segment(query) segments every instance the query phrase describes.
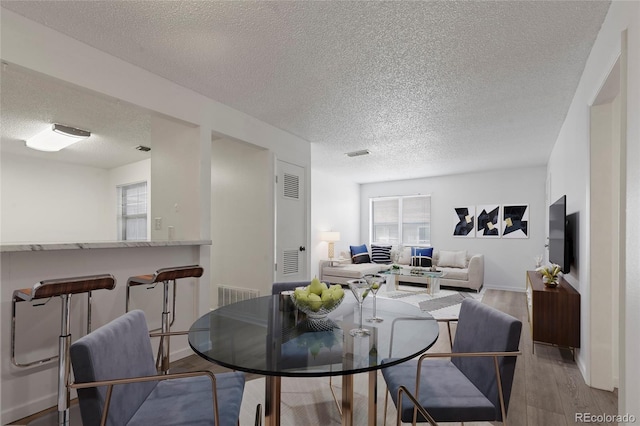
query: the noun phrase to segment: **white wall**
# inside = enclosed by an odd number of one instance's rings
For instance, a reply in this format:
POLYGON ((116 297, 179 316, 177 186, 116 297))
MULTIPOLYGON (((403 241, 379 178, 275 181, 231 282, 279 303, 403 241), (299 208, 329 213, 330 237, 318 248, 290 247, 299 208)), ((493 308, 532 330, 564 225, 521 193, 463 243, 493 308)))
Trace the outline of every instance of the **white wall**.
POLYGON ((218 306, 217 287, 221 285, 259 290, 263 295, 269 294, 273 280, 273 245, 271 237, 274 220, 272 193, 273 181, 267 177, 273 176, 271 155, 268 150, 252 145, 223 138, 214 140, 212 144, 211 166, 212 234, 213 245, 211 251, 212 287, 211 306, 218 306))
POLYGON ((312 184, 311 189, 312 212, 311 219, 311 254, 310 277, 319 276, 319 262, 328 258, 328 243, 320 240, 318 233, 331 230, 340 232, 341 240, 335 243, 335 256, 339 257, 340 251, 349 251, 349 245, 360 240, 360 207, 359 203, 360 185, 343 178, 326 173, 313 167, 311 173, 312 184))
POLYGON ((2 221, 0 240, 4 243, 19 242, 45 243, 50 242, 76 242, 109 241, 117 240, 117 186, 132 183, 144 181, 150 182, 150 160, 145 160, 109 170, 12 154, 3 154, 0 159, 1 165, 2 203, 0 204, 2 221))
MULTIPOLYGON (((310 168, 310 143, 178 85, 4 9, 1 10, 1 46, 0 53, 2 60, 51 76, 194 125, 197 143, 192 154, 195 161, 193 170, 199 170, 194 188, 182 188, 197 195, 199 201, 193 221, 202 240, 210 237, 210 219, 211 133, 221 134, 266 148, 279 159, 310 168)), ((99 272, 105 269, 118 275, 122 284, 129 275, 152 272, 157 268, 169 265, 198 263, 209 266, 211 255, 207 246, 193 249, 181 248, 173 255, 151 257, 153 250, 139 252, 127 249, 93 251, 95 255, 85 259, 74 251, 58 258, 53 269, 44 265, 33 269, 40 279, 82 272, 86 274, 99 272), (192 255, 183 256, 186 251, 192 255)), ((2 424, 44 407, 52 400, 44 398, 56 387, 47 377, 22 374, 21 379, 11 380, 10 386, 5 387, 5 373, 3 369, 2 389, 2 424), (12 398, 15 393, 21 398, 12 398)), ((184 319, 188 321, 210 309, 210 284, 213 271, 205 266, 205 272, 194 292, 195 303, 190 312, 186 308, 184 319)), ((34 283, 30 280, 25 286, 25 276, 21 276, 22 269, 16 270, 12 279, 5 279, 5 275, 12 267, 3 254, 2 263, 2 291, 20 285, 26 287, 34 283)), ((109 303, 123 308, 110 311, 107 317, 112 318, 124 310, 123 293, 117 291, 109 303)), ((10 293, 4 294, 0 306, 0 318, 6 318, 10 293)), ((4 320, 0 342, 9 342, 4 320)), ((189 347, 182 341, 172 346, 172 350, 182 350, 189 347)), ((26 256, 36 262, 40 254, 30 253, 26 256)), ((183 209, 182 201, 178 199, 179 209, 183 209)), ((182 230, 176 228, 177 238, 182 230)), ((175 199, 181 194, 172 193, 175 199)), ((3 345, 3 354, 8 353, 3 345)), ((307 193, 311 190, 308 182, 307 193)), ((8 362, 3 355, 3 363, 8 362)))
MULTIPOLYGON (((637 326, 640 322, 640 264, 637 260, 640 256, 640 227, 635 214, 640 208, 640 88, 640 3, 613 1, 588 59, 581 79, 551 155, 548 166, 548 178, 552 199, 566 193, 568 202, 568 213, 579 211, 581 217, 579 245, 579 265, 586 265, 590 255, 588 230, 590 215, 588 207, 589 179, 589 109, 606 78, 621 53, 621 33, 626 29, 628 33, 628 64, 621 63, 621 72, 627 76, 627 93, 623 92, 622 102, 626 101, 626 174, 626 243, 626 258, 623 262, 626 270, 626 276, 620 287, 620 329, 621 333, 619 407, 619 414, 629 413, 640 419, 640 365, 637 361, 640 357, 640 336, 637 332, 637 326)), ((579 267, 578 275, 572 273, 567 279, 581 292, 581 343, 583 348, 590 348, 590 322, 597 321, 590 309, 590 277, 585 267, 579 267)), ((580 350, 577 360, 586 381, 590 379, 592 364, 588 350, 580 350)))
POLYGON ((431 241, 435 250, 466 250, 470 253, 480 253, 485 255, 485 286, 489 288, 498 288, 519 291, 525 291, 525 271, 535 268, 535 255, 544 253, 546 240, 545 168, 539 167, 447 176, 362 185, 360 197, 360 241, 352 241, 351 243, 369 243, 369 198, 384 196, 424 194, 431 195, 431 241), (529 221, 529 239, 515 239, 461 238, 452 236, 454 226, 453 217, 455 207, 464 206, 486 205, 489 204, 528 204, 530 210, 529 221))
POLYGON ((19 242, 77 242, 113 240, 115 218, 111 215, 115 198, 109 198, 109 174, 107 170, 97 168, 44 160, 12 154, 2 154, 1 159, 1 191, 2 195, 1 212, 1 239, 2 243, 19 242))

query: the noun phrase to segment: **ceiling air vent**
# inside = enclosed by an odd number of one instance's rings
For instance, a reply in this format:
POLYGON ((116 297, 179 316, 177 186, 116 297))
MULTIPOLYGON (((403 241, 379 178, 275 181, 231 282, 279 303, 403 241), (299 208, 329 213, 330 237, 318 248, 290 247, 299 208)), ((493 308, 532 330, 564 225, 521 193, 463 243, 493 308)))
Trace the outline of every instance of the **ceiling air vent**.
POLYGON ((136 146, 135 149, 140 151, 147 152, 151 150, 151 148, 146 146, 138 145, 140 146, 136 146))
POLYGON ((370 152, 367 148, 363 150, 354 151, 346 153, 347 156, 350 157, 354 157, 366 155, 370 154, 370 152))

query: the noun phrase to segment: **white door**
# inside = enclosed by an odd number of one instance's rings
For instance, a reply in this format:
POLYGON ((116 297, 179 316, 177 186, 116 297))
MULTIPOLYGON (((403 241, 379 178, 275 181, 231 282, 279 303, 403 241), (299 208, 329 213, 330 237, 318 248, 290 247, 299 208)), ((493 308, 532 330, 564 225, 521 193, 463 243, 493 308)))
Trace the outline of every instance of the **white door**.
POLYGON ((276 240, 276 253, 275 282, 299 281, 307 279, 306 267, 308 254, 306 250, 307 242, 306 217, 305 168, 279 160, 277 164, 276 185, 276 228, 275 232, 276 240))

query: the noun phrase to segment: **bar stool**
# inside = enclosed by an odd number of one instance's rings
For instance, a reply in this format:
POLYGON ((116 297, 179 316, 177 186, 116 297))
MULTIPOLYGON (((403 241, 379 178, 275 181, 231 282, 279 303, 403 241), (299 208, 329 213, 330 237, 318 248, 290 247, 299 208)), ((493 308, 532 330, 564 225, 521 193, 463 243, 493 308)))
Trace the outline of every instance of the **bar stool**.
POLYGON ((18 367, 28 367, 33 365, 46 363, 58 359, 58 416, 59 424, 69 425, 69 391, 67 387, 70 372, 69 349, 71 341, 70 326, 70 301, 72 294, 87 293, 88 299, 87 324, 87 333, 91 332, 91 291, 102 289, 112 290, 117 282, 112 275, 108 274, 48 280, 40 281, 31 288, 18 289, 13 292, 12 303, 11 346, 11 362, 18 367), (59 346, 58 355, 53 356, 26 363, 19 363, 16 359, 15 350, 16 332, 15 328, 16 322, 16 303, 21 302, 35 302, 32 306, 39 306, 43 305, 56 296, 60 297, 62 306, 61 323, 61 333, 59 337, 59 346))
MULTIPOLYGON (((143 275, 130 277, 127 282, 126 293, 126 312, 129 312, 130 294, 130 288, 134 286, 146 285, 148 289, 152 289, 159 283, 163 283, 163 296, 160 341, 156 363, 156 368, 163 374, 168 374, 169 370, 169 363, 170 335, 174 334, 184 334, 187 332, 177 332, 171 333, 169 328, 173 325, 175 318, 176 294, 176 280, 183 278, 200 278, 203 274, 203 268, 198 265, 191 265, 187 266, 173 267, 159 269, 153 274, 143 275), (173 281, 173 294, 172 309, 170 313, 169 309, 169 283, 173 281), (168 319, 171 313, 171 320, 168 319)), ((150 331, 158 331, 158 329, 150 331)))

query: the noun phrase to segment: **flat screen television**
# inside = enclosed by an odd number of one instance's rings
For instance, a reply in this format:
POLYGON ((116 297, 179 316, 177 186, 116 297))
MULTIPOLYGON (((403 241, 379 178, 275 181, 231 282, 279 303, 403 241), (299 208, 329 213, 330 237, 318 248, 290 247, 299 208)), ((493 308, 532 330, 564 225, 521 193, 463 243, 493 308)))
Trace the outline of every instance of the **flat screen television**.
POLYGON ((566 212, 566 194, 549 206, 549 261, 553 264, 558 264, 564 273, 570 272, 570 265, 572 258, 572 250, 566 212))

